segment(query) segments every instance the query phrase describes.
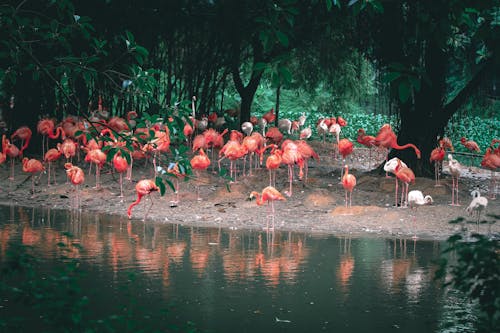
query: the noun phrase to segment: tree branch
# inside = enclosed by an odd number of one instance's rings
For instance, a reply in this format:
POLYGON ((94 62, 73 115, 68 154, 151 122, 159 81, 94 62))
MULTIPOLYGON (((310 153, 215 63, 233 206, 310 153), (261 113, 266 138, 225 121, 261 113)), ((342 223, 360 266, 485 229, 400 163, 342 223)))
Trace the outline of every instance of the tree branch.
POLYGON ((467 100, 473 92, 477 89, 487 73, 490 69, 493 63, 492 58, 489 58, 483 65, 476 73, 473 77, 455 97, 447 104, 443 108, 445 118, 450 118, 467 100))

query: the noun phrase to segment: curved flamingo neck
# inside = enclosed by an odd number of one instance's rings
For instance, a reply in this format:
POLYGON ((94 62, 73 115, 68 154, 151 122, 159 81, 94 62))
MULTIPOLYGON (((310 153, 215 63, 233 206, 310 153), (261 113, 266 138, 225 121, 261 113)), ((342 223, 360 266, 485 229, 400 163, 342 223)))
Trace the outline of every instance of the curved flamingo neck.
POLYGON ((21 147, 20 151, 21 155, 23 152, 28 146, 31 138, 29 136, 25 141, 23 146, 21 147))
POLYGON ((400 150, 408 148, 413 148, 415 151, 418 157, 420 155, 420 151, 414 144, 410 143, 404 145, 400 145, 396 142, 392 142, 394 143, 391 146, 391 148, 400 150))
POLYGON ((139 193, 138 192, 138 196, 136 201, 131 204, 130 205, 127 210, 127 214, 130 219, 131 216, 132 208, 136 205, 140 203, 141 200, 143 195, 139 193))
POLYGON ((60 136, 63 140, 66 139, 66 135, 62 127, 61 128, 60 126, 55 129, 55 133, 48 133, 49 138, 53 139, 57 139, 60 136))
POLYGON ((263 204, 263 202, 262 197, 260 193, 254 191, 253 193, 252 191, 252 196, 253 194, 256 198, 256 202, 258 206, 259 204, 259 206, 263 204))
POLYGON ((2 151, 5 155, 6 152, 6 150, 7 142, 6 135, 4 134, 2 137, 2 151))

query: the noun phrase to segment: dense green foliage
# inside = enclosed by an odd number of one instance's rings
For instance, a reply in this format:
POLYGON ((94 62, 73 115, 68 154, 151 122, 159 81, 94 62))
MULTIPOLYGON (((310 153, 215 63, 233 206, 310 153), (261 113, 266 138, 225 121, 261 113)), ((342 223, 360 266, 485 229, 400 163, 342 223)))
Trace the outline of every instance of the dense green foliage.
POLYGON ((291 0, 199 1, 153 1, 140 6, 133 0, 76 0, 27 2, 11 0, 0 6, 0 38, 2 45, 0 73, 0 127, 10 133, 21 125, 35 126, 38 117, 47 114, 61 119, 71 113, 88 119, 96 108, 98 95, 112 114, 121 116, 134 109, 140 116, 157 115, 164 120, 172 116, 178 117, 171 127, 172 133, 181 132, 183 112, 178 113, 175 104, 197 96, 196 117, 215 111, 221 116, 227 108, 240 108, 239 117, 227 123, 236 127, 253 114, 261 114, 274 106, 279 118, 305 112, 312 121, 322 116, 341 115, 348 119, 359 113, 396 115, 399 143, 413 142, 421 149, 423 158, 418 161, 410 151, 395 151, 412 167, 417 175, 431 175, 433 169, 427 159, 438 135, 444 135, 450 119, 464 109, 469 114, 494 116, 498 107, 495 85, 498 75, 499 16, 500 8, 499 0, 475 1, 404 1, 392 2, 357 0, 347 1, 318 0, 302 1, 291 0))
MULTIPOLYGON (((447 249, 443 251, 443 256, 440 263, 440 268, 435 275, 438 280, 445 277, 449 274, 450 278, 446 280, 444 286, 450 286, 462 292, 472 301, 473 301, 478 309, 478 321, 476 325, 478 332, 498 332, 500 329, 500 287, 499 283, 500 279, 500 247, 498 239, 476 234, 467 236, 465 232, 451 236, 447 241, 448 245, 447 249), (452 256, 457 260, 449 259, 444 255, 452 256)), ((495 223, 500 217, 500 216, 490 215, 491 220, 485 220, 484 223, 495 223)), ((463 223, 465 219, 461 218, 452 223, 463 223)))

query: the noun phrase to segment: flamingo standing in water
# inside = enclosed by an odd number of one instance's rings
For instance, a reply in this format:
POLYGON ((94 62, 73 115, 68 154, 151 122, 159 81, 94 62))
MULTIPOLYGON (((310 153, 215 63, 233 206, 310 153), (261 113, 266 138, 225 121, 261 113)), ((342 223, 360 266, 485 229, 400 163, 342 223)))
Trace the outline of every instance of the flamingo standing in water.
POLYGON ((65 167, 67 176, 72 184, 76 187, 76 203, 74 208, 75 208, 79 209, 80 205, 79 190, 79 185, 80 185, 84 182, 85 178, 84 173, 82 169, 70 163, 65 163, 64 166, 65 167))
MULTIPOLYGON (((209 166, 211 162, 207 155, 205 153, 203 149, 199 149, 199 155, 195 155, 191 160, 190 162, 191 166, 195 171, 197 178, 199 178, 199 172, 202 170, 206 170, 209 166)), ((197 201, 201 200, 199 193, 199 184, 196 185, 197 193, 197 201)))
POLYGON ((150 196, 151 191, 152 192, 159 191, 159 187, 156 185, 154 181, 149 179, 145 179, 138 182, 136 185, 137 200, 131 204, 130 205, 127 210, 127 215, 129 219, 131 219, 132 213, 132 209, 135 205, 139 204, 143 196, 148 195, 151 201, 151 204, 146 213, 143 220, 145 220, 153 204, 153 202, 150 196))
POLYGON ((41 161, 34 159, 29 159, 26 157, 22 159, 23 171, 26 172, 31 173, 32 185, 32 194, 34 195, 35 191, 34 186, 35 182, 34 177, 35 174, 44 171, 45 169, 41 161))
POLYGON ((356 185, 356 177, 353 175, 348 173, 348 166, 347 163, 344 167, 345 171, 343 176, 342 179, 342 184, 345 191, 345 207, 351 207, 352 197, 352 192, 354 188, 356 185), (349 202, 348 199, 348 195, 349 197, 349 202))
POLYGON ((257 205, 262 205, 267 202, 268 206, 271 211, 268 215, 266 219, 266 230, 274 230, 275 210, 274 205, 274 201, 286 201, 286 199, 278 190, 271 186, 268 186, 262 190, 262 194, 256 191, 252 191, 249 198, 256 198, 257 205), (269 217, 272 221, 272 227, 273 228, 269 229, 269 217))

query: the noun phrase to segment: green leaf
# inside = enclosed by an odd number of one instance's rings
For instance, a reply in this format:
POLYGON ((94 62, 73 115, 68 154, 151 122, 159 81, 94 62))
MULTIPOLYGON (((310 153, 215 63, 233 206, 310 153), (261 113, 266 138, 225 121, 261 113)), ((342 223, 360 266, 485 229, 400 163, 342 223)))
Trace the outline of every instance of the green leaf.
POLYGON ((401 73, 400 72, 396 72, 392 71, 393 72, 388 72, 384 74, 383 79, 382 77, 383 82, 389 83, 401 77, 401 73))
POLYGON ((254 71, 266 70, 265 69, 267 68, 268 64, 263 62, 258 62, 254 64, 254 71))
POLYGON ((421 86, 421 82, 417 77, 413 76, 409 76, 408 79, 411 84, 415 90, 416 92, 420 91, 421 86))
POLYGON ((283 83, 288 84, 292 82, 292 74, 288 68, 283 66, 279 68, 280 73, 283 79, 283 83))
POLYGON ((155 179, 155 184, 159 187, 160 191, 160 195, 162 196, 164 195, 166 191, 166 187, 161 177, 157 176, 155 179))
POLYGON ((369 1, 369 3, 372 7, 375 12, 380 14, 384 13, 384 8, 381 2, 376 0, 371 0, 373 1, 369 1))
POLYGON ((266 31, 261 31, 259 34, 259 40, 262 42, 264 49, 268 50, 269 38, 269 33, 266 29, 266 31))
POLYGON ((289 41, 288 36, 284 33, 278 30, 276 31, 276 35, 280 44, 284 46, 284 47, 288 47, 289 43, 289 41))
POLYGON ((148 57, 149 53, 147 49, 141 46, 137 45, 135 49, 135 51, 145 57, 148 57))
MULTIPOLYGON (((116 154, 118 150, 116 149, 118 148, 113 148, 109 149, 109 151, 106 156, 106 160, 107 162, 111 162, 114 157, 116 154)), ((104 148, 103 146, 103 152, 104 150, 105 146, 104 148)))

